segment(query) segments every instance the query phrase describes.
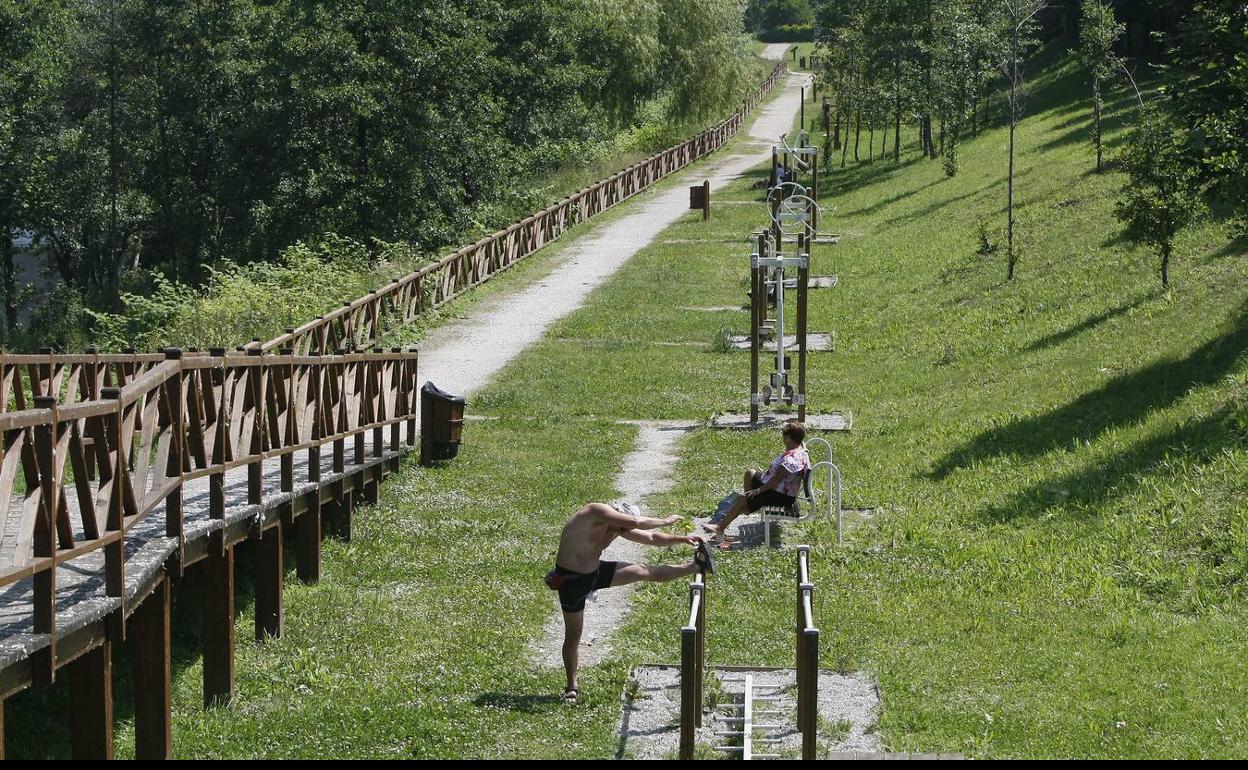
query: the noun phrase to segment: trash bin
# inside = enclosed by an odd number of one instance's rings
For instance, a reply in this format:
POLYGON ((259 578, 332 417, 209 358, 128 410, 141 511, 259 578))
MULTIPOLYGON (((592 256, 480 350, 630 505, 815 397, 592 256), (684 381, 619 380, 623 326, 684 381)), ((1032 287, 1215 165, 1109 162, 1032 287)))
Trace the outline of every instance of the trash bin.
POLYGON ((464 411, 466 400, 462 397, 449 394, 441 390, 429 380, 421 387, 421 456, 420 463, 426 467, 440 461, 452 460, 457 454, 461 439, 464 411))

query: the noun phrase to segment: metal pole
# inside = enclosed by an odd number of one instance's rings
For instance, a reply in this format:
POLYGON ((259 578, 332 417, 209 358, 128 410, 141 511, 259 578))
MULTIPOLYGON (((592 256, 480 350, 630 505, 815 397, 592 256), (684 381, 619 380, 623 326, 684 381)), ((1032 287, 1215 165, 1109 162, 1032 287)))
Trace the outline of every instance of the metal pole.
MULTIPOLYGON (((760 372, 760 325, 765 306, 759 303, 765 303, 764 293, 765 289, 761 268, 752 263, 751 268, 751 373, 750 420, 752 424, 757 423, 759 416, 759 405, 756 397, 760 392, 759 384, 760 372)), ((766 243, 766 233, 761 233, 758 237, 757 257, 762 257, 766 243)))
POLYGON ((807 680, 802 692, 806 701, 806 722, 802 729, 802 759, 813 760, 816 754, 819 650, 819 632, 817 628, 806 629, 803 635, 806 639, 806 660, 804 666, 807 680))
MULTIPOLYGON (((776 372, 782 375, 786 375, 784 364, 785 340, 784 341, 785 325, 784 289, 785 275, 783 265, 774 268, 773 277, 776 294, 775 330, 776 348, 776 372)), ((781 382, 787 384, 787 377, 782 377, 781 382)), ((784 254, 781 249, 780 255, 784 254)))
POLYGON ((798 239, 799 255, 807 261, 799 267, 797 291, 797 340, 799 348, 798 369, 799 421, 805 422, 807 412, 806 401, 806 370, 808 359, 808 332, 807 328, 808 318, 807 292, 809 280, 809 247, 806 234, 801 234, 798 239))
POLYGON ((681 694, 679 759, 688 760, 693 758, 695 722, 693 702, 695 672, 694 672, 696 648, 696 630, 690 626, 681 629, 681 694))

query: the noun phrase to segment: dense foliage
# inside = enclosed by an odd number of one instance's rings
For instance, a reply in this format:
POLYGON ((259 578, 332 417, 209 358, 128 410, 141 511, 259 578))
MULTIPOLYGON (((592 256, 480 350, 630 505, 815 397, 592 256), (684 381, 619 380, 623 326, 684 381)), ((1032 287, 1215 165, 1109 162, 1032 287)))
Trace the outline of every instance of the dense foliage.
POLYGON ((813 38, 814 30, 814 13, 811 0, 748 0, 745 5, 745 22, 748 29, 758 35, 760 39, 770 42, 786 42, 807 41, 813 38))
POLYGON ((614 137, 646 120, 677 134, 721 112, 742 94, 746 56, 740 7, 734 0, 471 0, 461 3, 385 0, 0 0, 0 234, 0 267, 4 267, 7 331, 13 333, 19 301, 14 239, 33 236, 54 271, 93 308, 113 310, 126 290, 142 296, 165 281, 195 285, 233 265, 275 260, 290 245, 330 232, 361 243, 401 241, 429 249, 476 235, 533 208, 533 182, 591 158, 614 137))

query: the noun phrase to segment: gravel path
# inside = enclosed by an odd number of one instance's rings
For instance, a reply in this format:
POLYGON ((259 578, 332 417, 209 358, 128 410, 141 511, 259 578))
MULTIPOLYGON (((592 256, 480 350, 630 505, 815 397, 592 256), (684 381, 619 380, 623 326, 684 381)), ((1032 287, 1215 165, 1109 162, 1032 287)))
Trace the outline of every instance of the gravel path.
MULTIPOLYGON (((675 481, 673 474, 679 455, 677 441, 694 427, 686 423, 657 422, 639 422, 640 428, 636 448, 625 459, 621 470, 615 481, 615 487, 623 499, 637 504, 644 514, 649 514, 644 498, 668 490, 675 481)), ((600 591, 597 600, 587 603, 581 645, 580 666, 585 667, 595 665, 606 657, 610 648, 610 638, 626 617, 634 585, 600 591)), ((542 636, 532 648, 534 662, 544 667, 555 668, 562 666, 563 620, 557 601, 552 595, 553 611, 546 624, 542 636)), ((645 562, 649 559, 645 546, 618 538, 603 553, 603 559, 633 563, 645 562)))
POLYGON ((762 54, 762 58, 772 60, 778 60, 782 59, 792 43, 775 43, 766 45, 762 54))
POLYGON ((630 212, 611 223, 597 227, 571 244, 557 269, 533 285, 496 297, 482 304, 467 317, 436 329, 421 347, 420 362, 422 380, 431 380, 448 392, 465 395, 482 389, 504 365, 541 337, 548 327, 580 307, 590 293, 688 211, 687 184, 708 179, 716 190, 770 157, 770 143, 790 128, 800 108, 801 78, 794 76, 785 81, 778 98, 756 111, 757 117, 746 136, 753 141, 738 146, 737 154, 713 156, 693 169, 676 175, 677 183, 660 192, 643 193, 637 201, 625 204, 630 212))

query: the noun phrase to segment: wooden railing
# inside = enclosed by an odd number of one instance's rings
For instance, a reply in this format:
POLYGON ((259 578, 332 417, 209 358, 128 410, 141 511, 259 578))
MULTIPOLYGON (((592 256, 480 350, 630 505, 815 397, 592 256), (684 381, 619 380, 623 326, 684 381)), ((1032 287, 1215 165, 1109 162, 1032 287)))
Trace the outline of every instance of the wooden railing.
POLYGON ((320 480, 322 446, 331 445, 334 471, 341 472, 346 464, 346 440, 353 439, 354 463, 363 465, 368 448, 378 457, 387 448, 401 452, 402 423, 407 422, 406 443, 414 442, 418 390, 415 351, 324 356, 264 355, 256 348, 246 353, 166 351, 163 355, 2 356, 2 403, 16 406, 0 414, 3 456, 0 460, 0 515, 13 517, 20 509, 20 526, 0 531, 0 550, 7 556, 0 568, 0 587, 33 578, 32 633, 47 636, 34 658, 33 681, 51 681, 56 665, 57 565, 102 550, 105 595, 117 603, 111 616, 122 623, 127 615, 125 592, 128 532, 163 507, 164 535, 177 541, 171 564, 181 564, 184 541, 183 489, 190 483, 207 478, 210 519, 225 519, 225 474, 247 467, 247 504, 260 505, 265 462, 280 464, 280 493, 293 491, 296 454, 305 453, 307 480, 320 480))
POLYGON ((453 299, 542 248, 570 228, 601 213, 723 146, 735 133, 758 103, 768 95, 788 70, 782 62, 731 116, 696 136, 629 167, 570 196, 529 217, 461 249, 431 265, 393 281, 367 295, 262 344, 264 352, 289 348, 299 355, 372 348, 384 335, 388 323, 407 323, 453 299))

